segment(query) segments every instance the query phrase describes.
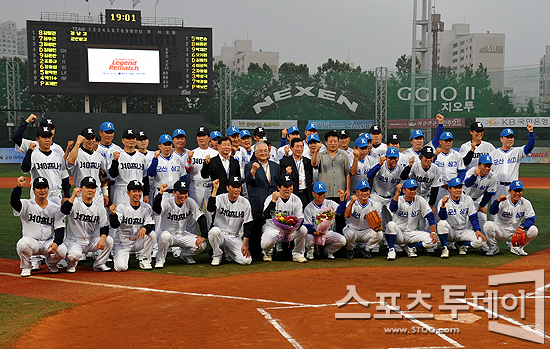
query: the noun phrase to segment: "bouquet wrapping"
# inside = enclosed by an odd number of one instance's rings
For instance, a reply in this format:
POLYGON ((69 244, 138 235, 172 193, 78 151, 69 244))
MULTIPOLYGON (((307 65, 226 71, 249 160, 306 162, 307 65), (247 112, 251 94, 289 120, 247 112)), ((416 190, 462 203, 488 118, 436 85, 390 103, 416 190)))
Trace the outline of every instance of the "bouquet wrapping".
POLYGON ((281 212, 272 212, 272 222, 276 227, 280 229, 280 237, 282 241, 286 241, 290 242, 291 240, 290 236, 302 223, 303 219, 299 219, 293 215, 286 215, 281 212))
POLYGON ((324 245, 326 241, 326 232, 331 226, 336 216, 336 214, 333 208, 331 208, 321 213, 316 216, 316 231, 324 234, 321 236, 316 236, 315 239, 317 247, 320 245, 324 245))

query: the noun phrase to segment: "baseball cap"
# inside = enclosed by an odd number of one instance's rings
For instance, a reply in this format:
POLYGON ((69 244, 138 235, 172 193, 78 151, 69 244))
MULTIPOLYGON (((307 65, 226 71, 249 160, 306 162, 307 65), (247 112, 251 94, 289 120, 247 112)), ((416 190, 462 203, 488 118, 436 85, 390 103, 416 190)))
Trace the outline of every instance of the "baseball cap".
POLYGON ((231 136, 235 134, 239 134, 240 132, 239 128, 235 126, 232 126, 227 129, 226 134, 227 136, 231 136))
POLYGON ((518 180, 513 180, 509 186, 510 191, 511 190, 522 189, 522 190, 524 189, 523 184, 522 182, 518 180))
POLYGON ((157 144, 163 144, 168 142, 172 142, 173 141, 171 136, 167 134, 164 134, 159 137, 159 143, 157 144))
POLYGON ((138 189, 143 191, 143 184, 138 180, 130 180, 127 186, 127 191, 129 191, 133 190, 138 189))
POLYGON ((478 132, 484 131, 484 127, 482 123, 480 122, 475 122, 471 124, 470 129, 470 130, 478 132))
POLYGON ((305 130, 308 131, 313 130, 317 131, 318 129, 315 123, 308 123, 306 126, 305 130))
POLYGON ((313 191, 317 194, 324 193, 328 192, 327 191, 325 183, 321 182, 316 182, 313 187, 313 191))
POLYGON ((137 139, 140 140, 142 138, 149 139, 149 138, 145 132, 146 131, 139 131, 138 134, 137 139))
POLYGON ((183 180, 179 180, 174 183, 174 188, 173 190, 178 192, 181 191, 189 191, 189 188, 187 182, 183 180))
POLYGON ((82 129, 81 133, 79 134, 86 138, 91 137, 96 137, 96 135, 93 129, 89 127, 85 127, 87 128, 82 129))
POLYGON ((109 130, 115 131, 114 124, 110 122, 103 122, 100 126, 100 131, 111 131, 109 130))
POLYGON ((222 137, 221 133, 218 131, 212 131, 210 134, 211 139, 215 140, 214 139, 222 137))
POLYGON ((368 141, 372 141, 372 136, 371 138, 370 134, 365 132, 366 133, 364 133, 360 136, 364 138, 368 141))
POLYGON ((364 137, 360 137, 356 139, 354 143, 354 146, 360 148, 366 147, 368 146, 368 142, 366 138, 364 137))
POLYGON ((122 138, 125 139, 129 138, 136 137, 135 134, 135 133, 132 129, 128 129, 123 132, 122 138))
POLYGON ((482 164, 492 164, 492 159, 490 155, 486 154, 481 156, 480 157, 478 161, 478 162, 482 164))
POLYGON ((358 182, 356 186, 356 190, 370 189, 371 188, 367 180, 362 180, 358 182))
POLYGON ((271 143, 268 137, 267 136, 263 136, 265 137, 260 138, 260 140, 269 145, 271 145, 271 143))
POLYGON ((84 186, 91 187, 97 187, 97 183, 95 179, 96 178, 90 177, 92 176, 88 176, 84 178, 83 178, 80 184, 80 187, 86 187, 84 186))
POLYGON ((181 136, 186 137, 186 132, 182 129, 179 128, 173 131, 172 139, 173 138, 177 138, 175 137, 181 136))
POLYGON ((262 127, 259 127, 255 128, 254 132, 254 136, 259 136, 266 133, 264 128, 262 127))
POLYGON ((418 129, 416 129, 411 132, 410 139, 418 138, 419 137, 424 137, 424 135, 422 131, 418 129))
POLYGON ((374 126, 371 126, 369 134, 370 133, 381 133, 381 129, 380 126, 376 125, 372 125, 374 126))
POLYGON ((236 184, 242 185, 242 178, 241 180, 240 176, 231 176, 228 178, 227 185, 230 186, 236 184))
POLYGON ((45 126, 38 128, 36 134, 37 137, 42 137, 48 135, 53 135, 53 133, 50 129, 49 127, 45 126))
POLYGON ((279 177, 278 181, 278 185, 280 186, 294 184, 293 180, 291 179, 290 175, 286 174, 284 175, 279 177))
POLYGON ((339 134, 340 138, 349 138, 350 136, 348 131, 346 130, 340 130, 339 134))
POLYGON ((296 132, 301 133, 299 129, 297 128, 299 127, 293 126, 289 128, 287 132, 289 133, 287 134, 291 134, 296 132))
POLYGON ((320 142, 321 142, 320 137, 316 134, 312 134, 308 136, 307 139, 308 144, 313 141, 320 142))
POLYGON ((453 178, 448 182, 448 186, 449 188, 452 187, 461 186, 463 184, 461 179, 457 177, 454 178, 453 178))
POLYGON ((454 139, 454 138, 452 133, 448 131, 446 131, 442 133, 440 137, 440 140, 454 139))
POLYGON ((409 189, 418 187, 418 186, 417 182, 413 179, 407 179, 403 184, 403 188, 407 188, 409 189))
POLYGON ((240 133, 241 138, 248 137, 252 137, 249 131, 247 130, 241 130, 240 133))
POLYGON ((391 134, 388 140, 388 143, 400 143, 399 136, 396 134, 391 134))
POLYGON ((435 156, 435 154, 433 148, 429 147, 423 147, 421 150, 420 154, 422 157, 435 156))
POLYGON ((34 179, 33 184, 33 188, 36 188, 45 187, 49 188, 49 185, 47 179, 43 177, 38 177, 34 179))
POLYGON ((392 157, 396 157, 398 158, 400 156, 399 151, 396 147, 389 147, 386 152, 386 157, 388 158, 392 157))
POLYGON ((506 137, 512 135, 510 136, 515 136, 515 134, 513 130, 509 128, 504 129, 500 134, 500 137, 506 137))
POLYGON ((54 127, 55 129, 55 126, 52 119, 48 118, 45 118, 41 120, 39 124, 39 127, 54 127))
POLYGON ((209 129, 208 128, 204 126, 200 126, 198 129, 196 134, 197 136, 202 135, 209 135, 210 133, 209 129))

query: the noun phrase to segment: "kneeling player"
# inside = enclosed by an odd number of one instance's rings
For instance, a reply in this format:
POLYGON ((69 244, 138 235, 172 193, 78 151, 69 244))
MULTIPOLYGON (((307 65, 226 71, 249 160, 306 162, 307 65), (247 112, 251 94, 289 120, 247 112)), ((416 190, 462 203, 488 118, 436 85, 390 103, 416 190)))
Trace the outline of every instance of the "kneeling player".
POLYGON ((489 250, 486 255, 492 256, 500 252, 496 241, 512 241, 512 235, 519 229, 526 234, 525 242, 518 245, 510 247, 510 252, 517 255, 526 256, 527 254, 523 247, 534 239, 538 234, 538 228, 534 225, 535 221, 535 213, 530 202, 526 199, 522 197, 524 190, 522 181, 516 180, 510 183, 508 196, 502 195, 496 200, 492 204, 489 211, 491 215, 495 216, 494 221, 489 221, 482 227, 487 237, 487 242, 489 246, 489 250))
POLYGON ((53 202, 48 201, 49 187, 47 179, 43 177, 38 177, 34 179, 32 187, 34 199, 21 199, 22 188, 25 183, 26 178, 22 176, 17 178, 17 185, 12 192, 10 201, 14 215, 21 218, 23 236, 17 243, 17 252, 21 260, 20 265, 22 271, 20 276, 27 277, 31 275, 31 256, 38 255, 46 255, 46 263, 51 273, 58 273, 59 271, 57 264, 66 255, 66 246, 62 244, 64 232, 64 217, 59 211, 59 206, 53 202))
POLYGON ((382 225, 379 226, 376 231, 371 228, 368 223, 366 217, 369 212, 374 211, 380 211, 380 207, 371 200, 369 200, 371 189, 368 181, 362 180, 356 184, 356 194, 351 197, 344 214, 346 219, 346 227, 342 230, 347 242, 347 249, 346 258, 351 259, 354 257, 354 246, 355 242, 365 242, 366 244, 361 250, 364 258, 368 259, 372 259, 371 250, 382 240, 383 234, 381 230, 382 225))
POLYGON ((100 251, 93 265, 93 270, 98 271, 107 271, 112 270, 106 264, 114 242, 112 237, 108 236, 109 230, 109 225, 105 209, 102 202, 94 199, 96 195, 97 185, 96 179, 90 176, 84 177, 80 184, 80 188, 75 188, 72 195, 61 207, 61 212, 68 216, 67 233, 64 242, 67 247, 67 272, 72 273, 76 272, 76 265, 84 253, 100 251))
POLYGON ((217 191, 219 187, 219 179, 212 181, 213 187, 211 196, 208 201, 207 210, 211 212, 216 212, 213 225, 208 234, 208 239, 211 245, 213 253, 211 265, 216 266, 221 263, 223 247, 228 257, 242 265, 250 264, 252 260, 248 246, 248 242, 251 235, 252 219, 250 202, 240 195, 241 191, 242 181, 239 176, 230 176, 228 180, 226 188, 228 192, 224 194, 217 195, 217 191), (239 230, 244 223, 244 230, 243 241, 239 236, 239 230))
POLYGON ((396 256, 394 244, 405 244, 405 250, 410 258, 416 257, 416 247, 423 247, 426 249, 433 248, 438 241, 434 216, 433 212, 425 199, 417 195, 418 183, 413 179, 409 179, 402 183, 396 185, 396 192, 390 204, 390 210, 393 214, 393 220, 386 225, 386 239, 388 243, 389 250, 387 260, 394 260, 396 256), (429 223, 431 233, 423 231, 417 230, 418 221, 421 217, 426 219, 429 223), (401 188, 403 188, 404 195, 400 196, 401 188))
POLYGON ((116 271, 123 271, 127 270, 129 257, 130 253, 141 251, 139 257, 139 265, 141 269, 152 269, 151 262, 151 254, 156 238, 156 234, 154 230, 153 212, 150 205, 140 202, 143 194, 143 186, 141 182, 137 180, 131 180, 127 186, 127 192, 130 202, 110 206, 110 224, 112 228, 116 229, 116 234, 113 251, 114 257, 114 267, 116 271))
POLYGON ((272 254, 273 248, 277 242, 294 241, 295 246, 292 251, 293 261, 301 263, 308 262, 304 256, 307 230, 302 224, 295 230, 288 232, 282 231, 273 223, 271 213, 274 212, 280 212, 286 215, 292 215, 298 219, 304 218, 301 199, 293 193, 293 187, 294 183, 289 175, 279 176, 278 191, 274 191, 270 197, 268 196, 264 204, 263 217, 267 220, 263 227, 263 233, 261 239, 261 245, 264 255, 263 260, 268 262, 272 261, 272 254))
POLYGON ((438 204, 438 213, 440 220, 437 225, 438 235, 443 246, 442 249, 441 258, 449 258, 449 251, 447 247, 447 242, 452 241, 457 242, 459 246, 459 254, 465 255, 467 250, 467 246, 478 248, 482 247, 486 239, 481 230, 478 219, 477 210, 471 197, 462 193, 463 184, 459 177, 455 177, 448 182, 448 187, 449 195, 443 197, 438 204), (468 221, 472 224, 473 230, 467 228, 468 221))
POLYGON ((194 264, 196 263, 192 256, 196 255, 205 250, 206 244, 207 224, 205 216, 194 200, 188 197, 188 186, 186 182, 182 180, 177 180, 173 186, 173 199, 169 199, 163 200, 163 194, 168 188, 168 184, 164 183, 160 185, 160 189, 153 202, 153 211, 159 215, 159 225, 156 230, 158 237, 158 250, 156 257, 155 268, 163 268, 166 258, 168 248, 172 246, 182 247, 180 258, 188 264, 194 264), (186 231, 188 225, 187 220, 190 216, 198 222, 202 236, 186 231))

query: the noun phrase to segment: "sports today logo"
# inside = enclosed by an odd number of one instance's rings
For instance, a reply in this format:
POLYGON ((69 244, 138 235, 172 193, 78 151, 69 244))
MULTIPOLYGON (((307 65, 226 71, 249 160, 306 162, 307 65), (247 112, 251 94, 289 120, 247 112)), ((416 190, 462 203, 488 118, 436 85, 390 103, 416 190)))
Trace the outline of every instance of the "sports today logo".
MULTIPOLYGON (((444 304, 437 306, 440 312, 450 312, 452 320, 459 320, 458 311, 469 312, 471 307, 475 312, 485 312, 488 316, 488 331, 540 344, 544 344, 546 336, 544 330, 545 325, 544 310, 545 291, 547 287, 544 282, 544 269, 538 270, 495 275, 489 275, 488 280, 488 286, 493 288, 500 287, 506 288, 500 294, 498 289, 489 289, 484 292, 471 292, 467 295, 467 285, 441 285, 444 295, 444 304), (534 325, 530 325, 519 322, 527 319, 527 314, 534 318, 534 325), (534 289, 530 292, 526 292, 525 288, 534 289), (514 284, 519 289, 513 289, 514 284), (507 326, 504 322, 512 324, 507 326)), ((353 301, 366 308, 370 305, 378 304, 375 308, 376 312, 372 317, 370 313, 335 313, 335 320, 398 319, 407 319, 417 324, 421 322, 426 333, 444 334, 428 324, 423 323, 419 319, 438 319, 431 311, 433 307, 426 301, 432 298, 431 293, 425 293, 418 289, 415 293, 408 293, 407 297, 409 300, 405 310, 396 301, 401 298, 400 292, 376 292, 377 301, 367 301, 359 296, 355 285, 347 285, 348 294, 342 299, 336 302, 337 307, 342 308, 353 301), (417 312, 418 308, 423 308, 429 312, 417 312)), ((413 332, 408 331, 384 330, 390 334, 402 334, 415 333, 413 327, 413 332)), ((472 314, 469 316, 480 318, 472 314)))

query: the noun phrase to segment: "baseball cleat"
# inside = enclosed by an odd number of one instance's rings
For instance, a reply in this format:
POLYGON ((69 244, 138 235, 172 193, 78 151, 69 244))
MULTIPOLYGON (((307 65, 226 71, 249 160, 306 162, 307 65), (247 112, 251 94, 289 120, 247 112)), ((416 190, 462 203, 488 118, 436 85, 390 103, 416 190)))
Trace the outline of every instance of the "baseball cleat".
POLYGON ((487 256, 494 256, 499 253, 499 249, 500 248, 496 247, 493 249, 489 249, 486 253, 487 256))
POLYGON ((371 252, 374 253, 378 253, 380 250, 380 244, 377 244, 372 250, 371 252))
POLYGON ((155 268, 158 269, 162 269, 164 266, 164 262, 158 261, 158 259, 155 263, 155 268))
POLYGON ((295 262, 302 263, 306 263, 307 261, 307 259, 305 257, 301 256, 296 256, 298 257, 293 257, 293 261, 295 262))
POLYGON ((404 248, 409 258, 413 258, 417 257, 416 250, 416 248, 415 247, 411 247, 407 245, 405 245, 404 248))
POLYGON ((52 266, 54 267, 49 267, 50 273, 57 274, 55 273, 59 273, 59 268, 56 266, 52 266))
POLYGON ((67 268, 68 266, 67 260, 64 257, 62 260, 58 262, 57 267, 58 268, 67 268))
POLYGON ((314 258, 314 246, 310 246, 312 247, 308 248, 306 258, 310 260, 313 260, 314 258))
POLYGON ((106 272, 111 270, 111 268, 104 264, 101 265, 92 267, 94 271, 99 271, 106 272))
POLYGON ((387 259, 388 260, 395 260, 396 258, 396 253, 395 248, 390 248, 388 252, 387 259))
POLYGON ((41 262, 42 261, 33 261, 35 260, 31 261, 32 263, 32 270, 40 270, 41 262))
POLYGON ((211 263, 212 266, 216 266, 220 265, 221 261, 221 257, 213 257, 211 263))
POLYGON ((449 251, 447 247, 445 246, 444 246, 441 252, 441 258, 449 258, 449 251))
POLYGON ((31 268, 23 268, 21 272, 21 276, 23 277, 27 277, 31 276, 31 268))
POLYGON ((481 252, 487 252, 489 249, 488 245, 486 244, 488 243, 484 243, 484 245, 478 250, 481 252))
POLYGON ((69 273, 75 273, 76 271, 76 266, 69 266, 68 268, 67 266, 66 272, 69 273))
POLYGON ((150 261, 146 259, 142 259, 144 260, 140 260, 139 265, 140 268, 145 270, 149 270, 153 268, 152 267, 150 261))
POLYGON ((188 256, 184 256, 180 255, 180 259, 182 259, 185 263, 190 265, 192 264, 196 264, 196 262, 192 257, 188 256))
POLYGON ((361 251, 363 255, 363 258, 368 259, 372 259, 373 257, 371 253, 371 251, 364 249, 361 250, 361 251))
POLYGON ((519 247, 513 246, 510 248, 510 252, 516 255, 523 256, 525 256, 529 255, 523 250, 523 247, 519 247))
POLYGON ((335 258, 335 256, 331 253, 325 251, 326 257, 328 259, 334 260, 335 258))
POLYGON ((270 255, 264 254, 263 257, 263 261, 266 262, 271 262, 272 260, 272 256, 270 255))
POLYGON ((346 258, 349 259, 353 259, 354 257, 354 251, 353 249, 351 250, 347 250, 346 254, 346 258))
POLYGON ((460 245, 459 248, 459 255, 466 255, 467 253, 467 247, 464 245, 460 245))

